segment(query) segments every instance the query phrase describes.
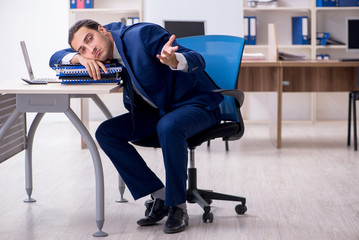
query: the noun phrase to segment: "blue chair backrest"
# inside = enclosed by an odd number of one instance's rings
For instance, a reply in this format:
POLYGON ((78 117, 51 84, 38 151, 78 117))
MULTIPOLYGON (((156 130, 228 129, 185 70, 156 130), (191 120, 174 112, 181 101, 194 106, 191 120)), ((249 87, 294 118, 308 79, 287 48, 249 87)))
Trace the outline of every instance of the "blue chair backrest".
MULTIPOLYGON (((232 36, 220 35, 204 35, 202 36, 197 36, 180 38, 175 41, 180 44, 201 54, 205 60, 206 64, 205 70, 216 84, 222 89, 237 89, 237 82, 244 46, 244 38, 232 36)), ((222 120, 239 122, 236 105, 233 97, 225 96, 225 98, 220 105, 222 117, 222 120)))

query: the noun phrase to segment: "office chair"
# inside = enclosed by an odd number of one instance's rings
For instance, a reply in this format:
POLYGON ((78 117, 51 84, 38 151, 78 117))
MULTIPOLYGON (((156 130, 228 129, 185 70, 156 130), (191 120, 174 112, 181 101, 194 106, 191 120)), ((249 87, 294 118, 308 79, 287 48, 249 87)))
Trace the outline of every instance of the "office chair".
POLYGON ((357 151, 357 129, 356 110, 356 101, 359 100, 359 91, 352 91, 349 93, 348 116, 348 128, 347 141, 347 145, 350 146, 351 136, 351 114, 353 110, 353 126, 354 150, 357 151))
MULTIPOLYGON (((244 95, 242 91, 236 89, 239 72, 244 45, 244 39, 239 37, 218 35, 199 36, 182 38, 175 40, 180 44, 188 48, 199 52, 204 58, 206 62, 206 72, 220 88, 213 91, 224 94, 224 99, 220 106, 223 122, 192 137, 187 139, 188 147, 190 151, 188 174, 187 203, 197 203, 203 208, 204 212, 202 218, 203 222, 213 222, 213 216, 210 205, 213 200, 220 200, 237 201, 241 203, 235 206, 236 214, 243 214, 247 211, 246 202, 246 198, 214 192, 210 190, 197 189, 197 170, 195 167, 195 148, 203 143, 216 138, 221 138, 225 141, 237 140, 241 138, 244 132, 244 125, 240 110, 244 100, 244 95)), ((159 148, 160 146, 157 135, 148 138, 132 142, 136 145, 159 148)), ((146 200, 147 213, 151 206, 151 202, 146 200)))

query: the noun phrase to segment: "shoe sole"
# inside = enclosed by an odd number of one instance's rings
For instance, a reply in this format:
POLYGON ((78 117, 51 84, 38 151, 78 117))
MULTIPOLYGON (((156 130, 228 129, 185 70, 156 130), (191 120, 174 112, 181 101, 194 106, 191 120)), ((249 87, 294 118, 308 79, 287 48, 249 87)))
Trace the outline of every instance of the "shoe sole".
POLYGON ((176 229, 168 230, 164 229, 164 233, 169 234, 177 233, 180 232, 184 231, 186 226, 183 226, 183 227, 176 229))
POLYGON ((149 222, 145 222, 145 219, 144 222, 141 223, 140 221, 142 220, 137 221, 137 224, 140 226, 152 226, 156 224, 157 224, 157 222, 161 221, 165 216, 164 217, 156 221, 149 222))
POLYGON ((188 225, 188 221, 185 221, 185 225, 183 227, 176 229, 168 230, 167 228, 167 231, 164 227, 164 233, 169 234, 181 232, 185 230, 185 229, 188 225))

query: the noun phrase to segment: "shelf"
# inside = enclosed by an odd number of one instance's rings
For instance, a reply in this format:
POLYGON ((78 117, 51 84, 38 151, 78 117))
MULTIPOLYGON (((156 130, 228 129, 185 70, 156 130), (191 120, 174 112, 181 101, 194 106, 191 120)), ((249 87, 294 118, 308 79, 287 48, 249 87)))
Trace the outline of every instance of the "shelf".
POLYGON ((311 11, 311 10, 308 6, 307 8, 301 7, 283 7, 267 8, 257 8, 243 7, 244 11, 311 11))
POLYGON ((110 8, 112 9, 98 8, 90 8, 86 9, 70 9, 70 13, 139 13, 139 9, 122 9, 124 8, 118 9, 114 8, 116 9, 110 8))
POLYGON ((310 49, 311 47, 311 45, 309 44, 307 45, 278 45, 278 48, 293 49, 310 49))
MULTIPOLYGON (((278 45, 278 48, 291 49, 291 48, 294 49, 310 49, 311 47, 311 45, 278 45)), ((268 45, 245 45, 245 48, 249 49, 253 49, 268 48, 268 45)))
POLYGON ((319 49, 346 49, 346 45, 317 45, 316 48, 319 49))
POLYGON ((318 7, 314 10, 319 11, 337 11, 352 10, 359 10, 359 7, 318 7))
POLYGON ((260 48, 268 48, 268 45, 245 45, 245 48, 251 49, 260 48))

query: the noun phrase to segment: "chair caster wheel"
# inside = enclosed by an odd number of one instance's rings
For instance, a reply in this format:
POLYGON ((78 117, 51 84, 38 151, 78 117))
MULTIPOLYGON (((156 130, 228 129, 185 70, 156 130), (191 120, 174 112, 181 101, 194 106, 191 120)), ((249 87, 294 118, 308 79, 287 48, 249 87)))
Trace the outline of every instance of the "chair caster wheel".
POLYGON ((247 207, 244 205, 238 204, 237 206, 236 204, 235 210, 238 215, 242 215, 243 214, 247 211, 247 207))
POLYGON ((205 224, 207 221, 207 219, 210 224, 211 222, 212 224, 213 220, 214 217, 212 212, 205 212, 204 214, 203 212, 202 220, 205 224))

